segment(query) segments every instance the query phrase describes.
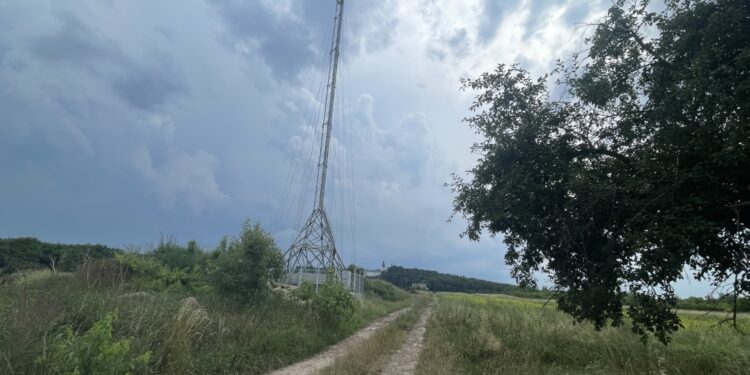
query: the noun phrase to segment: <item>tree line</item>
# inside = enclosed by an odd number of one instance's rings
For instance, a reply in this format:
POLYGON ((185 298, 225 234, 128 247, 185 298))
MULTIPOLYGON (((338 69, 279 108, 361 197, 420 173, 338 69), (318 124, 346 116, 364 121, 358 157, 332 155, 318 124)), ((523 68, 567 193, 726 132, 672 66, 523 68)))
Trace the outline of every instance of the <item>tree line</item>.
POLYGON ((424 283, 430 291, 449 292, 482 293, 498 293, 531 298, 543 298, 551 296, 551 292, 545 289, 538 290, 534 288, 524 289, 511 284, 498 283, 474 278, 442 273, 436 271, 413 268, 405 268, 397 266, 391 266, 381 273, 381 278, 399 287, 409 289, 416 283, 424 283))

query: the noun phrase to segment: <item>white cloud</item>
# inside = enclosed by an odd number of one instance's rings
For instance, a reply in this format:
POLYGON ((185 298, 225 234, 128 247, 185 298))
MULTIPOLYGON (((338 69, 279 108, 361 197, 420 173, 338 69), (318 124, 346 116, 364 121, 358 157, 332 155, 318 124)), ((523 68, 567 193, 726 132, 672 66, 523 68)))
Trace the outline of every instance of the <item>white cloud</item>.
POLYGON ((137 148, 133 155, 133 166, 156 190, 166 205, 170 208, 182 200, 197 215, 207 208, 225 202, 228 198, 219 188, 214 175, 214 170, 219 163, 215 156, 203 150, 198 150, 193 153, 174 151, 168 152, 165 160, 160 164, 155 164, 148 149, 144 148, 137 148))

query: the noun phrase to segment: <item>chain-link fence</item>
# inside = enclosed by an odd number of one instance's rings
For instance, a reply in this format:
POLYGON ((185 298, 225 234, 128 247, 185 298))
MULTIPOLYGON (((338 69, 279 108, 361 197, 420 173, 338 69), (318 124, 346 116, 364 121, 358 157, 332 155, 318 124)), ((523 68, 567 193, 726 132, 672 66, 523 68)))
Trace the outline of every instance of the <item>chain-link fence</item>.
MULTIPOLYGON (((288 285, 298 286, 305 282, 309 282, 315 285, 316 287, 324 283, 330 271, 322 268, 314 268, 312 269, 300 269, 286 273, 281 282, 288 285)), ((354 273, 346 269, 335 270, 334 274, 340 282, 356 296, 359 298, 364 298, 364 288, 365 276, 362 270, 354 273)))

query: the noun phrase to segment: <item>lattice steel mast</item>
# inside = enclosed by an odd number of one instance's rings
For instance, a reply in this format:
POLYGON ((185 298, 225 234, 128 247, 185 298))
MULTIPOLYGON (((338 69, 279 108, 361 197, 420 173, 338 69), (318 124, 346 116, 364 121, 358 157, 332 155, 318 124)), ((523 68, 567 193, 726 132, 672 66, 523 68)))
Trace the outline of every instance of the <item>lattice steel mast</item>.
POLYGON ((337 0, 333 40, 330 53, 331 57, 328 81, 328 93, 325 104, 325 115, 323 125, 324 135, 321 139, 321 144, 318 167, 320 173, 317 177, 316 194, 318 198, 317 204, 307 221, 291 246, 285 253, 287 272, 290 275, 301 272, 308 272, 312 270, 343 269, 344 265, 337 251, 333 235, 324 205, 325 191, 332 124, 333 120, 336 85, 342 22, 343 18, 343 0, 337 0))

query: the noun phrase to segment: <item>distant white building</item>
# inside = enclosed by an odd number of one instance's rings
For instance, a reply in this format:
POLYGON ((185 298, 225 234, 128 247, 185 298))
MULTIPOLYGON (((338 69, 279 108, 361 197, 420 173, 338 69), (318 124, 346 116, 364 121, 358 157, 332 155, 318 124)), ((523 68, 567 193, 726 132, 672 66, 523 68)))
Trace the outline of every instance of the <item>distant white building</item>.
POLYGON ((426 283, 412 283, 411 285, 411 289, 418 290, 429 290, 429 289, 426 283))
POLYGON ((383 271, 382 269, 368 270, 367 269, 363 272, 365 272, 365 276, 368 277, 374 278, 380 276, 383 271))
POLYGON ((367 277, 369 277, 374 278, 380 276, 387 268, 384 261, 383 260, 382 267, 379 269, 369 269, 371 270, 366 269, 364 270, 366 278, 367 277))

